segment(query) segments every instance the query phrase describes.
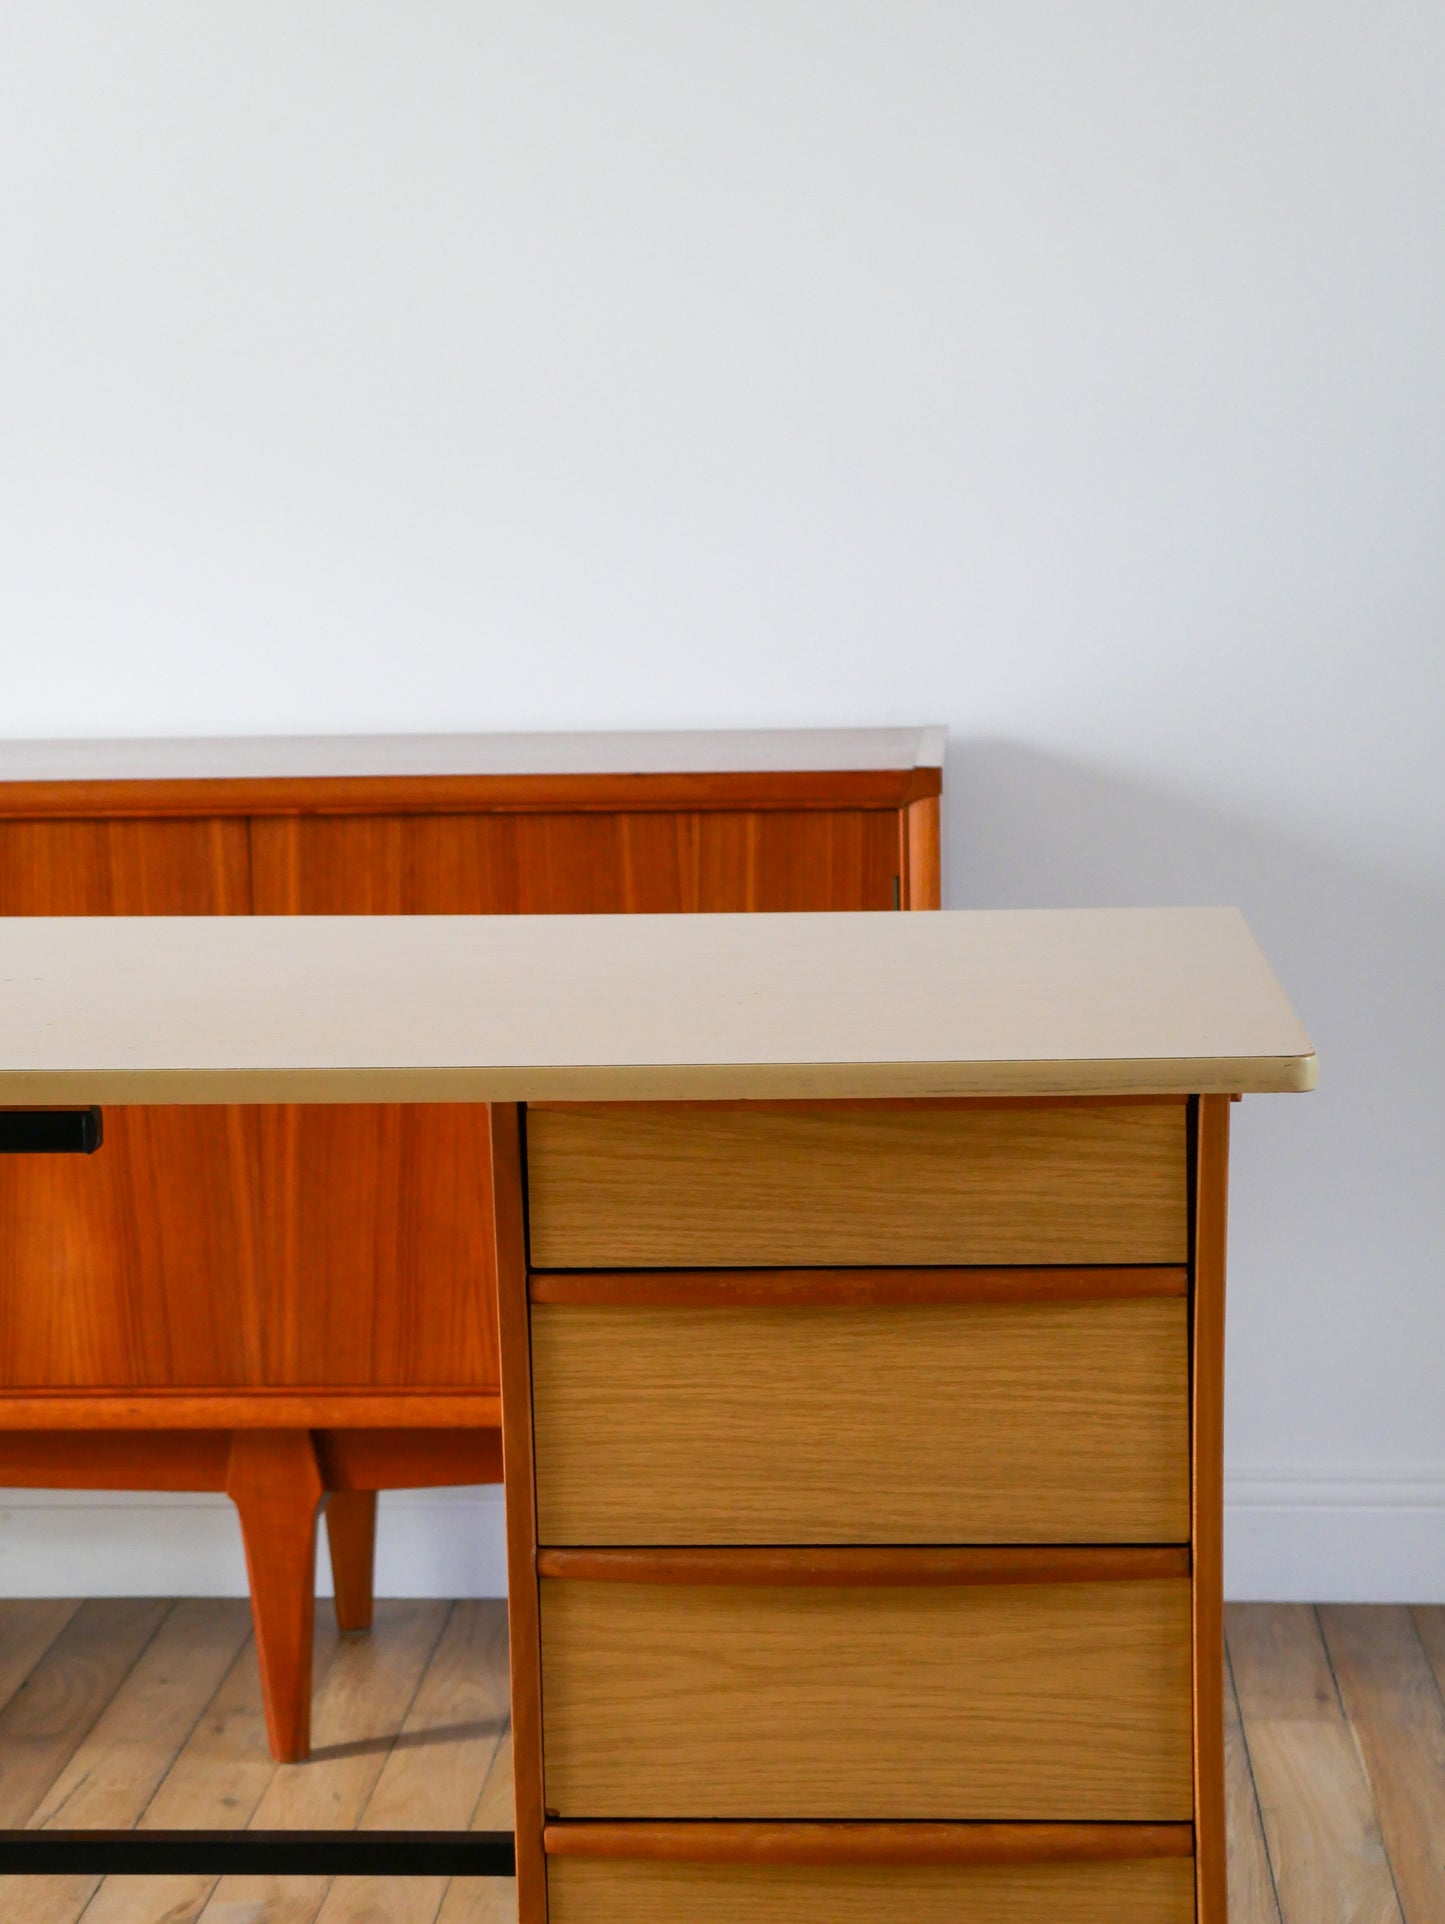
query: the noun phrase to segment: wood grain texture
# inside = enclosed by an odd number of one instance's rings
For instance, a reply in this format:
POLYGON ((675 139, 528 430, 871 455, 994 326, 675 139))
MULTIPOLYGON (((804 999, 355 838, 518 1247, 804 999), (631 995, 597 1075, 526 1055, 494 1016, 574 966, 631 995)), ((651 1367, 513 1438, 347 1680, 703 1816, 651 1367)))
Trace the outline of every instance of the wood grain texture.
POLYGON ((1281 1924, 1261 1815, 1227 1650, 1225 1666, 1225 1710, 1226 1806, 1228 1845, 1227 1916, 1230 1924, 1281 1924))
POLYGON ((107 1117, 105 1148, 92 1157, 9 1157, 0 1168, 0 1387, 16 1390, 314 1388, 498 1388, 487 1254, 489 1234, 474 1173, 484 1149, 484 1119, 473 1105, 423 1107, 116 1108, 107 1117))
POLYGON ((618 1110, 586 1105, 537 1111, 529 1125, 528 1190, 532 1264, 539 1268, 814 1264, 1161 1264, 1182 1261, 1188 1244, 1184 1105, 972 1110, 820 1105, 815 1111, 659 1106, 618 1110))
POLYGON ((815 1866, 843 1863, 882 1865, 983 1865, 1138 1861, 1193 1856, 1192 1826, 1135 1824, 839 1823, 663 1823, 590 1821, 548 1825, 543 1836, 548 1855, 642 1861, 785 1864, 815 1866))
POLYGON ((376 1490, 334 1490, 325 1501, 326 1536, 333 1581, 334 1609, 339 1630, 352 1633, 370 1629, 374 1612, 373 1582, 377 1511, 376 1490))
POLYGON ((319 1430, 312 1434, 325 1489, 332 1492, 374 1492, 384 1489, 438 1487, 502 1482, 501 1438, 496 1429, 446 1428, 319 1430))
POLYGON ((805 1818, 1184 1821, 1191 1815, 1188 1582, 1178 1578, 1127 1583, 917 1588, 723 1587, 544 1580, 540 1586, 547 1805, 561 1817, 805 1818))
POLYGON ((538 1529, 542 1544, 1186 1543, 1189 1535, 1188 1339, 1186 1304, 1179 1299, 1078 1304, 762 1309, 532 1307, 538 1529))
POLYGON ((1193 1107, 1192 1394, 1192 1470, 1191 1538, 1193 1557, 1194 1822, 1196 1835, 1198 1924, 1227 1924, 1227 1855, 1225 1787, 1223 1577, 1224 1377, 1225 1288, 1230 1102, 1225 1096, 1202 1096, 1193 1107))
POLYGON ((1308 1605, 1233 1605, 1229 1614, 1230 1655, 1283 1924, 1321 1924, 1321 1919, 1350 1919, 1352 1924, 1404 1924, 1369 1786, 1342 1706, 1313 1610, 1308 1605))
POLYGON ((25 1688, 16 1692, 0 1711, 0 1828, 24 1827, 75 1750, 164 1621, 170 1606, 163 1600, 96 1599, 82 1603, 53 1641, 30 1675, 25 1688))
POLYGON ((941 865, 940 802, 936 795, 910 802, 904 819, 906 888, 904 905, 914 910, 936 910, 941 908, 941 865))
POLYGON ((532 1304, 653 1309, 668 1307, 702 1310, 801 1307, 830 1308, 950 1306, 967 1304, 1084 1303, 1142 1299, 1186 1298, 1188 1294, 1188 1268, 1142 1266, 914 1268, 533 1272, 528 1281, 532 1304))
POLYGON ((550 1924, 735 1924, 743 1917, 751 1924, 893 1924, 901 1917, 929 1924, 1051 1924, 1186 1924, 1193 1914, 1193 1867, 1188 1861, 983 1868, 747 1865, 615 1862, 603 1859, 559 1858, 549 1862, 550 1924))
POLYGON ((597 1583, 680 1585, 749 1585, 803 1588, 948 1587, 1145 1581, 1189 1576, 1190 1558, 1186 1547, 908 1547, 690 1547, 676 1548, 539 1548, 535 1567, 540 1577, 597 1583))
POLYGON ((1330 1664, 1368 1777, 1395 1888, 1407 1924, 1445 1909, 1445 1703, 1409 1609, 1403 1606, 1347 1607, 1321 1605, 1318 1615, 1330 1664))
POLYGON ((308 1755, 311 1717, 311 1668, 315 1590, 316 1524, 324 1490, 311 1439, 306 1431, 238 1431, 233 1436, 225 1487, 238 1513, 244 1546, 272 1754, 280 1761, 296 1763, 308 1755))
POLYGON ((892 909, 899 870, 897 816, 888 810, 630 813, 614 810, 569 814, 471 814, 314 817, 252 821, 251 838, 256 913, 545 914, 892 909))
POLYGON ((520 1924, 547 1924, 547 1898, 542 1836, 544 1823, 542 1683, 529 1319, 527 1296, 524 1203, 526 1175, 522 1111, 514 1105, 496 1105, 491 1112, 490 1186, 493 1200, 500 1360, 503 1392, 503 1438, 517 1887, 520 1924))
POLYGON ((1417 1633, 1430 1663, 1443 1697, 1445 1697, 1445 1605, 1415 1606, 1411 1613, 1417 1633))
POLYGON ((184 1599, 170 1606, 161 1626, 29 1818, 29 1827, 72 1829, 127 1829, 136 1824, 250 1636, 249 1612, 244 1600, 184 1599))
MULTIPOLYGON (((494 1391, 427 1391, 363 1392, 316 1389, 275 1390, 266 1388, 248 1392, 194 1390, 122 1393, 108 1391, 7 1393, 0 1397, 0 1431, 126 1431, 208 1429, 344 1428, 351 1432, 368 1429, 433 1431, 463 1425, 491 1427, 500 1421, 500 1395, 494 1391)), ((399 1444, 404 1460, 408 1446, 399 1444)))
POLYGON ((79 1605, 72 1599, 11 1599, 4 1602, 4 1634, 0 1638, 0 1713, 26 1681, 33 1669, 73 1617, 79 1605))
MULTIPOLYGON (((247 1826, 278 1775, 299 1767, 278 1765, 270 1754, 258 1659, 253 1639, 243 1648, 147 1806, 138 1824, 141 1829, 239 1829, 247 1826)), ((334 1687, 330 1683, 330 1671, 343 1645, 330 1613, 324 1613, 315 1625, 311 1663, 318 1708, 318 1734, 330 1741, 334 1687)), ((391 1623, 398 1607, 384 1602, 377 1608, 382 1627, 371 1661, 385 1667, 390 1661, 391 1623)), ((352 1670, 363 1668, 368 1659, 353 1654, 347 1661, 352 1670)), ((206 1894, 216 1879, 206 1878, 206 1894)))
POLYGON ((224 1431, 109 1432, 101 1431, 34 1431, 0 1430, 0 1487, 197 1491, 224 1490, 230 1454, 230 1435, 224 1431))
MULTIPOLYGON (((443 1632, 449 1612, 445 1602, 380 1603, 371 1637, 343 1642, 315 1699, 315 1747, 309 1763, 277 1769, 252 1815, 253 1829, 354 1829, 362 1817, 443 1632)), ((268 1924, 311 1924, 326 1894, 328 1879, 257 1876, 228 1876, 217 1881, 201 1914, 208 1924, 237 1924, 237 1920, 262 1919, 268 1924)))
MULTIPOLYGON (((443 1633, 360 1820, 360 1830, 466 1830, 473 1815, 507 1726, 506 1614, 503 1603, 489 1600, 454 1604, 443 1633)), ((341 1876, 333 1882, 317 1914, 317 1924, 433 1924, 447 1881, 427 1878, 384 1879, 341 1876)))

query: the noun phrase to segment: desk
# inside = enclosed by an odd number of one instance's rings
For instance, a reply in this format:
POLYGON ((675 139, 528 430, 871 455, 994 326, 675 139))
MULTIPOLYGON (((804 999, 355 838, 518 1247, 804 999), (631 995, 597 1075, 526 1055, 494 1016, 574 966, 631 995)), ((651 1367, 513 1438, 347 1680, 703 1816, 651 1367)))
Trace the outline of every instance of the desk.
MULTIPOLYGON (((231 1457, 227 1426, 291 1430, 268 1461, 276 1501, 290 1461, 296 1505, 321 1478, 340 1627, 370 1625, 377 1489, 500 1480, 498 1384, 488 1198, 473 1174, 485 1157, 485 1116, 463 1104, 414 1109, 360 1101, 322 1106, 210 1104, 190 1112, 118 1110, 103 1157, 90 1165, 11 1165, 0 1185, 0 1239, 20 1266, 0 1265, 0 1395, 49 1397, 36 1417, 59 1421, 65 1391, 76 1427, 12 1438, 0 1455, 0 1484, 214 1489, 231 1457), (64 1236, 21 1255, 39 1220, 65 1224, 64 1236), (115 1424, 142 1420, 149 1433, 120 1449, 115 1424)), ((942 730, 859 729, 0 744, 0 915, 405 915, 937 908, 942 730)), ((267 1708, 275 1755, 306 1755, 310 1704, 302 1677, 277 1661, 268 1671, 267 1708)), ((258 1622, 292 1618, 309 1566, 256 1565, 258 1622)))
MULTIPOLYGON (((1228 910, 512 920, 16 921, 0 931, 0 1104, 493 1103, 481 1170, 494 1202, 512 1647, 519 1899, 522 1924, 668 1919, 936 1921, 1224 1924, 1221 1587, 1223 1297, 1229 1097, 1312 1086, 1313 1050, 1238 915, 1228 910)), ((275 1432, 256 1429, 230 1446, 250 1554, 297 1558, 314 1539, 316 1503, 275 1504, 275 1432)), ((23 1432, 39 1404, 0 1400, 0 1420, 23 1432)), ((294 1651, 304 1623, 269 1626, 294 1651)))

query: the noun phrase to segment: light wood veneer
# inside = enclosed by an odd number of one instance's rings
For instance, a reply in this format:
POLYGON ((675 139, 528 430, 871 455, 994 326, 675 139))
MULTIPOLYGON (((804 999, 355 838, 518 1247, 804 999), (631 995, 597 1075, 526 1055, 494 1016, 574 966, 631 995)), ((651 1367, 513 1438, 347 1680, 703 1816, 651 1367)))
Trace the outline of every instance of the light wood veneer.
MULTIPOLYGON (((532 1304, 539 1538, 543 1544, 1183 1543, 1189 1539, 1188 1309, 1183 1297, 1087 1302, 755 1307, 594 1307, 532 1304)), ((1020 1272, 1016 1292, 1027 1299, 1030 1272, 1020 1272)))
POLYGON ((905 1918, 916 1924, 1108 1924, 1191 1924, 1194 1917, 1194 1867, 1188 1860, 963 1867, 929 1865, 815 1866, 618 1861, 581 1858, 550 1858, 547 1883, 549 1924, 724 1924, 894 1924, 905 1918))
POLYGON ((1169 1264, 1186 1260, 1188 1241, 1184 1103, 1164 1102, 1089 1106, 826 1107, 590 1106, 533 1110, 527 1120, 531 1255, 536 1268, 761 1264, 1169 1264))
POLYGON ((1193 1812, 1187 1579, 1014 1585, 828 1586, 592 1582, 543 1578, 540 1589, 546 1807, 563 1817, 914 1818, 1165 1821, 1188 1819, 1193 1812))

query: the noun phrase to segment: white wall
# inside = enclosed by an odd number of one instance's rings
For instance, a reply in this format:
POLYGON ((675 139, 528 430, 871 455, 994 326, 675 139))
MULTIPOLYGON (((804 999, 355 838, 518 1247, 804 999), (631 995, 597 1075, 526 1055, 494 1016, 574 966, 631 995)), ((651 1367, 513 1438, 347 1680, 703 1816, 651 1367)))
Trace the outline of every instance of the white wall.
MULTIPOLYGON (((1445 1597, 1445 1127, 1441 1127, 1445 653, 1445 13, 1420 0, 385 0, 6 0, 0 34, 0 735, 948 721, 948 896, 953 904, 1237 900, 1248 910, 1322 1049, 1319 1094, 1247 1104, 1239 1118, 1229 1391, 1230 1583, 1235 1594, 1445 1597)), ((0 1584, 236 1583, 219 1511, 147 1511, 145 1571, 124 1554, 137 1518, 26 1498, 0 1530, 0 1584)), ((396 1499, 384 1581, 454 1583, 486 1580, 490 1548, 450 1564, 445 1516, 396 1499)))

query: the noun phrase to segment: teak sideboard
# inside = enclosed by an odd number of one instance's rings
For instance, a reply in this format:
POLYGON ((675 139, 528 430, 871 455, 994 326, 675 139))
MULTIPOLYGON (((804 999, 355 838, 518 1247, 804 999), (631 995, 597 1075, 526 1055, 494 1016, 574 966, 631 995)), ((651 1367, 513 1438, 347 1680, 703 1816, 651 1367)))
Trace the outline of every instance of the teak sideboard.
MULTIPOLYGON (((0 1161, 0 1487, 227 1488, 242 1515, 273 1751, 294 1760, 308 1751, 311 1551, 280 1552, 274 1513, 325 1504, 339 1623, 350 1630, 370 1623, 377 1489, 500 1480, 499 1389, 486 1114, 473 1106, 360 1104, 121 1109, 109 1118, 102 1155, 0 1161)), ((483 915, 487 914, 938 908, 942 730, 883 730, 11 744, 0 748, 0 916, 483 915)))
MULTIPOLYGON (((311 920, 34 922, 0 924, 0 1105, 105 1103, 107 1119, 214 1101, 475 1105, 498 1288, 516 1801, 515 1853, 520 1924, 954 1924, 1226 1924, 1222 1643, 1222 1431, 1226 1177, 1231 1097, 1312 1087, 1315 1056, 1240 917, 1228 910, 1122 912, 311 920)), ((319 1494, 262 1512, 278 1433, 254 1431, 213 1454, 213 1475, 235 1477, 281 1554, 304 1556, 319 1494)))

